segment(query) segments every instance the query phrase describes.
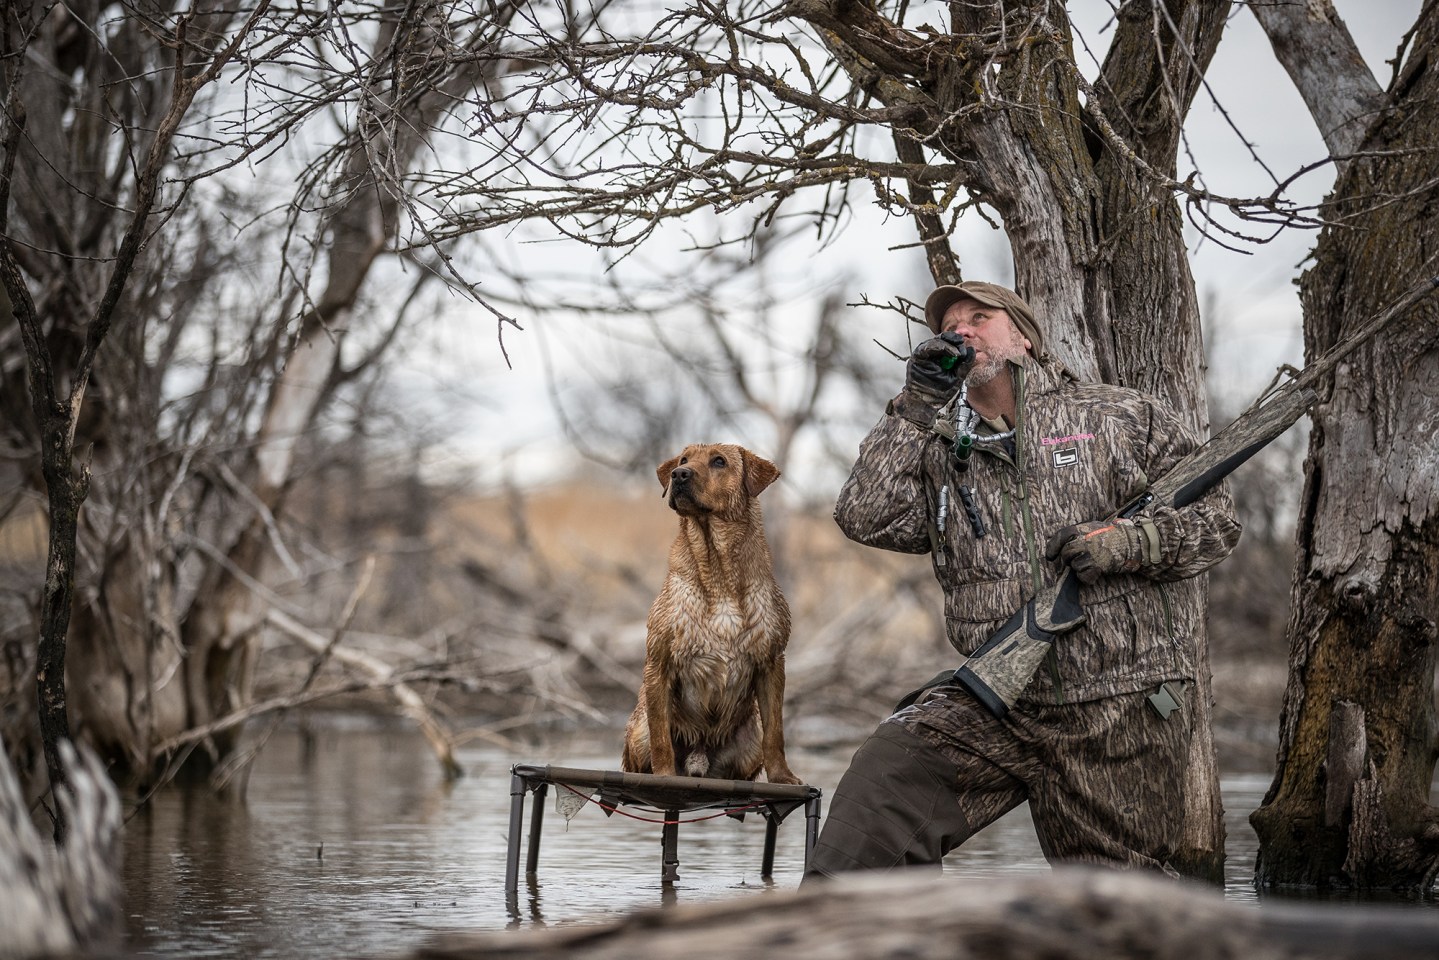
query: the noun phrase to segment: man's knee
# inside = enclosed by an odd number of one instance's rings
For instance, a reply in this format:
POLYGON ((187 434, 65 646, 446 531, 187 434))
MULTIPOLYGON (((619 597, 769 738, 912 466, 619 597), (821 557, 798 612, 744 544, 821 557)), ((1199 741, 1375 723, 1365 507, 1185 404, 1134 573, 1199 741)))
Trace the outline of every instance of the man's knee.
POLYGON ((824 826, 812 856, 808 879, 855 870, 871 870, 925 864, 938 865, 946 852, 972 832, 956 801, 957 772, 952 762, 920 738, 896 723, 882 723, 857 751, 830 802, 824 826))

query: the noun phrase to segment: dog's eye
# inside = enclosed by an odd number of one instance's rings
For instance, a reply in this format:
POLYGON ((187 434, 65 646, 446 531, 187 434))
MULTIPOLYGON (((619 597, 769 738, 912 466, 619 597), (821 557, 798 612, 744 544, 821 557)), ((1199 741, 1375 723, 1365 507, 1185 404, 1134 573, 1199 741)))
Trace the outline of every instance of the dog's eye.
POLYGON ((687 464, 688 460, 687 456, 685 457, 681 457, 678 464, 682 465, 687 464))
POLYGON ((716 455, 710 462, 710 466, 716 469, 726 467, 726 459, 722 456, 716 455))

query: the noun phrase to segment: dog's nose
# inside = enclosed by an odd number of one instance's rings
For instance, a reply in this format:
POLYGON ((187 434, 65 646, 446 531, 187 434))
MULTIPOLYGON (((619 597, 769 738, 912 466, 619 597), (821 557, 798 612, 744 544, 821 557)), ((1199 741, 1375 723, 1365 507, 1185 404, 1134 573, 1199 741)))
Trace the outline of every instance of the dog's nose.
POLYGON ((678 484, 682 485, 688 483, 692 478, 694 474, 693 469, 687 466, 679 466, 672 471, 670 479, 672 484, 678 484))

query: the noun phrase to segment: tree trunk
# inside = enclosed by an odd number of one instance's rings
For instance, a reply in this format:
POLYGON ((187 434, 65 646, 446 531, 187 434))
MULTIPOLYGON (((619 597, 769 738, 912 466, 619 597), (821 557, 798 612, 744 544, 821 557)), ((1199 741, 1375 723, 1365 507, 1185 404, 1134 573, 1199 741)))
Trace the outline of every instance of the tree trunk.
MULTIPOLYGON (((1184 239, 1181 213, 1172 196, 1148 183, 1132 161, 1110 145, 1102 150, 1094 166, 1104 192, 1098 211, 1102 258, 1109 266, 1108 276, 1098 277, 1090 299, 1106 298, 1112 303, 1106 353, 1112 353, 1115 362, 1104 378, 1162 397, 1203 438, 1210 428, 1204 377, 1200 311, 1184 239)), ((1120 10, 1118 32, 1096 90, 1104 115, 1129 119, 1122 131, 1140 159, 1167 176, 1174 176, 1181 126, 1223 32, 1229 3, 1169 4, 1178 32, 1155 36, 1153 13, 1140 4, 1130 4, 1120 10), (1170 90, 1170 98, 1155 96, 1158 90, 1170 90)), ((1225 833, 1217 754, 1212 731, 1212 680, 1207 633, 1196 637, 1195 717, 1190 763, 1186 770, 1184 832, 1172 862, 1183 874, 1222 885, 1225 833)))
POLYGON ((113 955, 123 926, 122 889, 119 876, 121 813, 120 798, 104 767, 91 750, 66 742, 58 750, 65 772, 64 785, 56 790, 55 802, 72 828, 65 842, 57 851, 36 832, 18 778, 14 775, 0 739, 0 931, 0 954, 7 958, 113 955))
MULTIPOLYGON (((1431 296, 1404 321, 1338 367, 1331 392, 1315 410, 1297 538, 1288 680, 1281 718, 1277 772, 1263 804, 1251 817, 1261 843, 1255 881, 1260 885, 1428 890, 1439 870, 1439 819, 1428 803, 1436 755, 1434 685, 1439 616, 1439 483, 1434 455, 1439 446, 1439 306, 1431 296)), ((1409 58, 1389 91, 1393 108, 1382 116, 1334 188, 1312 266, 1301 278, 1307 353, 1314 357, 1411 283, 1436 272, 1432 252, 1439 243, 1439 153, 1439 67, 1431 57, 1439 42, 1439 7, 1430 2, 1420 15, 1409 58)))

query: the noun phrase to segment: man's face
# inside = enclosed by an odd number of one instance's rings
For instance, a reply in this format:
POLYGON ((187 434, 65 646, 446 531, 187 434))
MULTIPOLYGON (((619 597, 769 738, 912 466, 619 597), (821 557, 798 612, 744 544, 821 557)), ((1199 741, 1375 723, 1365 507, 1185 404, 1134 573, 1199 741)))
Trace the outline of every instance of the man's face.
POLYGON ((942 332, 956 332, 976 351, 976 363, 967 379, 973 386, 989 382, 1003 370, 1006 361, 1022 357, 1031 346, 1030 340, 1023 337, 1005 309, 988 306, 970 298, 963 298, 949 307, 943 318, 942 332))

